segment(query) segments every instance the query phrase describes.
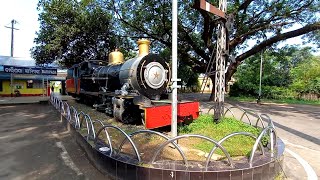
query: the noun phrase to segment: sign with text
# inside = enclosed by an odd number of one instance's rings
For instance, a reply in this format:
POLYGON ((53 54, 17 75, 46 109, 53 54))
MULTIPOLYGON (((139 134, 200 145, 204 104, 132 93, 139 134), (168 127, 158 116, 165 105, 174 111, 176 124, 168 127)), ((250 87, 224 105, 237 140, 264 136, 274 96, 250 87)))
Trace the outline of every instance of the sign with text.
POLYGON ((7 73, 22 74, 26 74, 43 75, 57 75, 57 69, 50 68, 34 67, 26 67, 10 66, 6 66, 5 64, 4 68, 4 72, 7 73))

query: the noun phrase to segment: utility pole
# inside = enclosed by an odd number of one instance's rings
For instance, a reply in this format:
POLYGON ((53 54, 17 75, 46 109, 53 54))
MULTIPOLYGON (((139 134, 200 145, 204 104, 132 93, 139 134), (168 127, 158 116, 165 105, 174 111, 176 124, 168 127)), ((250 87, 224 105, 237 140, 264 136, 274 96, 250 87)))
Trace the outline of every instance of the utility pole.
MULTIPOLYGON (((224 112, 224 104, 225 82, 225 65, 226 57, 229 53, 227 49, 227 34, 226 29, 227 31, 226 24, 227 18, 225 13, 227 9, 227 0, 219 0, 219 8, 217 8, 204 0, 200 0, 200 8, 215 15, 219 17, 221 21, 220 22, 217 27, 217 42, 216 55, 215 60, 216 58, 215 80, 215 95, 214 99, 215 103, 214 116, 214 121, 217 123, 222 116, 224 112)), ((212 64, 209 66, 213 66, 213 62, 212 64)), ((212 68, 206 68, 209 69, 214 69, 212 68)))
MULTIPOLYGON (((14 26, 17 22, 16 20, 12 19, 11 22, 11 27, 5 26, 6 28, 10 28, 11 30, 11 55, 9 56, 13 57, 14 41, 14 30, 20 30, 16 28, 14 28, 14 26)), ((10 81, 11 97, 13 96, 13 83, 14 79, 13 74, 12 72, 10 75, 10 81)))
POLYGON ((11 29, 11 57, 13 57, 14 43, 14 30, 20 30, 16 28, 14 28, 14 25, 18 22, 16 20, 12 19, 11 22, 11 27, 5 26, 7 28, 11 29))

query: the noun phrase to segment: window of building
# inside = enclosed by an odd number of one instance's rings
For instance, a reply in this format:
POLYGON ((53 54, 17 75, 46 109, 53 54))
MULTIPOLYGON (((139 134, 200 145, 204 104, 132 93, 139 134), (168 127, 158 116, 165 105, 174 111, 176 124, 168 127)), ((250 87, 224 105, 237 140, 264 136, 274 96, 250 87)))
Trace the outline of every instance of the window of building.
POLYGON ((3 91, 2 81, 0 79, 0 91, 3 91))
POLYGON ((33 80, 33 88, 36 89, 42 89, 43 87, 42 81, 37 80, 33 80))
POLYGON ((27 83, 27 88, 33 88, 33 80, 28 80, 27 83))

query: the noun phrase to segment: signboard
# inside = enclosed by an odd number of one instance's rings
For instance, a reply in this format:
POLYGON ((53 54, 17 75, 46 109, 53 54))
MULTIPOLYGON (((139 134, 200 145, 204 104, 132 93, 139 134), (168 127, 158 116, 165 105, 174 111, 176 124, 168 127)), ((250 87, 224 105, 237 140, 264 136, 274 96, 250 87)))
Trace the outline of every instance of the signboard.
POLYGON ((57 69, 50 68, 34 67, 26 67, 10 66, 6 66, 5 64, 4 68, 4 72, 6 73, 21 74, 27 74, 44 75, 57 75, 57 69))

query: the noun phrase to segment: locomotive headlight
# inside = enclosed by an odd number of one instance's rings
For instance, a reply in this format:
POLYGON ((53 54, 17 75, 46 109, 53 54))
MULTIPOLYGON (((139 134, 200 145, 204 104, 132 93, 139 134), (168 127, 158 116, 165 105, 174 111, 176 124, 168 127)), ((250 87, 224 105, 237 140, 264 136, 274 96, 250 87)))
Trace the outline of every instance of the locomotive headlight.
POLYGON ((167 75, 166 71, 162 65, 158 62, 151 62, 145 67, 144 76, 145 81, 148 86, 154 89, 157 89, 161 87, 167 80, 167 75))

